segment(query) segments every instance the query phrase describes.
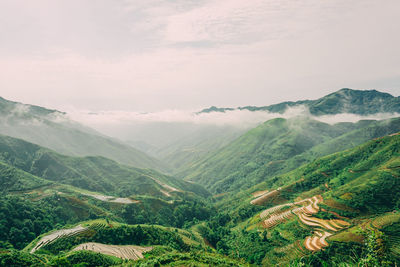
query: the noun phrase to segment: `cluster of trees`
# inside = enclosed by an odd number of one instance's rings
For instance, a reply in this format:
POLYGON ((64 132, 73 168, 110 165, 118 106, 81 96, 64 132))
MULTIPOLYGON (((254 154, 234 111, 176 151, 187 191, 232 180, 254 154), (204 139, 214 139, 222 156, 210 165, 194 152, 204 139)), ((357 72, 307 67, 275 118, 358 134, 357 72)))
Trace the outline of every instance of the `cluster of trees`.
POLYGON ((200 199, 186 195, 182 200, 176 200, 171 204, 167 204, 163 202, 159 202, 158 205, 154 205, 154 201, 143 201, 143 203, 139 205, 129 205, 125 206, 119 215, 121 217, 129 224, 155 224, 167 226, 171 226, 181 228, 189 225, 196 221, 208 220, 213 213, 215 213, 215 209, 211 205, 200 199))
POLYGON ((44 259, 37 255, 33 255, 29 253, 15 250, 10 251, 12 252, 4 253, 0 253, 0 266, 44 266, 44 259))
POLYGON ((107 266, 111 266, 121 264, 122 260, 118 258, 102 254, 89 251, 77 251, 67 256, 62 256, 53 258, 50 263, 51 266, 73 266, 86 267, 107 266))
POLYGON ((147 266, 209 266, 249 266, 240 261, 225 257, 219 254, 215 254, 207 253, 199 251, 193 251, 186 253, 170 253, 158 256, 155 256, 133 262, 132 266, 142 267, 147 266))
MULTIPOLYGON (((204 224, 198 227, 199 231, 214 248, 220 253, 227 256, 239 259, 243 259, 252 264, 261 265, 266 254, 275 247, 280 247, 288 244, 291 242, 280 235, 279 230, 273 229, 270 234, 266 230, 261 233, 257 231, 236 230, 232 229, 236 224, 232 222, 240 220, 240 219, 226 213, 222 212, 211 218, 204 224)), ((295 238, 302 238, 310 232, 299 227, 299 229, 295 229, 293 234, 295 238)), ((288 223, 287 228, 294 229, 293 225, 289 224, 288 223)))
POLYGON ((58 203, 57 196, 53 196, 40 201, 35 202, 29 201, 19 197, 13 196, 0 196, 0 248, 10 249, 11 248, 21 249, 24 247, 39 235, 70 222, 78 221, 78 218, 71 217, 58 203))

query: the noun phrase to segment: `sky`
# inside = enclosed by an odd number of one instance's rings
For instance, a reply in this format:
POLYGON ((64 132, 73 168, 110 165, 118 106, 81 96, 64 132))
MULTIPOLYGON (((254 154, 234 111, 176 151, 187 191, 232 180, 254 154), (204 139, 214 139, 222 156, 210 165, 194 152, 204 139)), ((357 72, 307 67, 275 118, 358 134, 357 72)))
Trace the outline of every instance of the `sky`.
POLYGON ((11 100, 65 110, 158 112, 164 110, 200 109, 208 106, 233 107, 251 105, 267 105, 288 100, 315 99, 342 88, 373 89, 388 92, 396 96, 400 95, 400 1, 394 0, 199 0, 0 0, 0 96, 11 100))

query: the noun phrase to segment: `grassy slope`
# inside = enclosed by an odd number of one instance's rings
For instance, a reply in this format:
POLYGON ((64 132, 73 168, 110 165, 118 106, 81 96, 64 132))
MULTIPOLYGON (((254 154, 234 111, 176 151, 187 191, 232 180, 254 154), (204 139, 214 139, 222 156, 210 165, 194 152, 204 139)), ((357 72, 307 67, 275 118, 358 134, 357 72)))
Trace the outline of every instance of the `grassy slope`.
POLYGON ((370 139, 394 132, 400 131, 400 119, 396 119, 378 122, 374 121, 361 121, 357 123, 342 123, 331 125, 307 119, 296 118, 291 120, 279 119, 271 120, 248 132, 225 147, 217 151, 205 159, 199 161, 179 174, 187 180, 191 180, 200 183, 212 192, 221 193, 228 191, 244 190, 278 174, 284 173, 294 169, 316 158, 360 144, 370 139))
POLYGON ((148 169, 144 170, 118 164, 117 162, 101 157, 89 157, 79 158, 62 155, 34 144, 29 143, 22 140, 4 136, 0 136, 0 160, 9 165, 11 165, 34 175, 49 180, 67 184, 86 189, 120 196, 139 195, 150 195, 163 197, 163 193, 159 190, 164 188, 158 183, 154 179, 183 191, 192 191, 201 195, 208 195, 204 189, 197 185, 179 180, 148 169))

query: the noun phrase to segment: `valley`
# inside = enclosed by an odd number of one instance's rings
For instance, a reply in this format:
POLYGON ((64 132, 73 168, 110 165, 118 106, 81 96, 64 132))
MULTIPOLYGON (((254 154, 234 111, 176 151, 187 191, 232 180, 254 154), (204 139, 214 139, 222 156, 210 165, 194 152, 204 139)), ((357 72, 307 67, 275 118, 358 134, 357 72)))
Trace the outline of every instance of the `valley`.
MULTIPOLYGON (((65 116, 62 112, 0 99, 1 122, 0 151, 0 266, 397 266, 400 258, 400 118, 394 115, 400 111, 400 98, 375 91, 364 91, 343 89, 317 100, 284 103, 263 107, 242 107, 247 111, 284 113, 286 109, 303 104, 311 111, 309 115, 273 118, 249 130, 233 130, 229 127, 215 128, 196 128, 199 132, 185 138, 171 138, 163 149, 155 150, 149 156, 126 143, 103 135, 85 126, 64 121, 53 122, 50 116, 65 116), (393 112, 393 117, 379 120, 364 119, 353 122, 328 123, 318 120, 318 116, 337 115, 343 112, 359 115, 393 112), (25 128, 26 122, 34 119, 40 122, 33 128, 25 128), (22 105, 23 109, 17 114, 13 110, 22 105)), ((211 108, 200 113, 227 112, 231 109, 211 108)))

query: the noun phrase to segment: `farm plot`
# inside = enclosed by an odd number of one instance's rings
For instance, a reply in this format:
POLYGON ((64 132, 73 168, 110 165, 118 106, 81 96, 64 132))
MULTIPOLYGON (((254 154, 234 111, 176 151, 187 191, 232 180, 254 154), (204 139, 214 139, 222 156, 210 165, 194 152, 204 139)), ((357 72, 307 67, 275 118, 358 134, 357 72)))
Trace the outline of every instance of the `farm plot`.
MULTIPOLYGON (((261 212, 259 216, 263 220, 262 224, 264 228, 270 229, 281 223, 283 223, 291 219, 296 216, 298 217, 301 223, 314 228, 314 234, 306 238, 303 243, 304 247, 308 250, 313 251, 317 251, 329 245, 326 238, 332 235, 332 233, 341 230, 350 226, 350 223, 340 219, 334 219, 326 220, 314 217, 313 215, 321 211, 319 203, 323 202, 323 197, 319 195, 313 197, 301 200, 296 202, 279 205, 272 207, 261 212)), ((393 220, 392 216, 386 220, 393 220)))
POLYGON ((255 198, 256 198, 269 192, 269 190, 264 190, 260 191, 257 191, 252 193, 251 195, 255 198))
POLYGON ((135 200, 137 201, 132 200, 129 198, 120 198, 111 196, 107 196, 95 194, 81 193, 83 195, 92 197, 101 201, 108 202, 110 202, 124 204, 138 203, 139 201, 135 200))
POLYGON ((53 242, 58 239, 64 237, 76 235, 86 231, 89 228, 86 228, 80 225, 70 229, 65 229, 56 231, 47 235, 43 237, 38 241, 36 245, 30 252, 31 254, 34 253, 42 247, 48 244, 53 242))
POLYGON ((279 214, 274 215, 267 219, 263 221, 263 226, 268 229, 273 227, 294 217, 294 214, 291 209, 286 211, 279 214))
POLYGON ((271 208, 265 210, 260 214, 260 218, 265 221, 262 223, 265 228, 271 228, 292 218, 294 215, 305 214, 309 215, 317 213, 319 209, 318 203, 320 202, 322 197, 318 196, 313 197, 299 201, 293 203, 289 203, 275 206, 271 208), (302 206, 301 205, 309 204, 306 206, 302 206), (302 207, 296 207, 300 206, 302 207))
POLYGON ((108 245, 99 243, 89 242, 91 243, 86 243, 78 245, 73 251, 86 250, 100 253, 108 255, 117 257, 122 259, 137 260, 143 257, 143 253, 149 251, 153 249, 152 247, 145 247, 128 245, 124 246, 118 245, 108 245))
POLYGON ((393 213, 388 213, 373 220, 371 225, 379 229, 384 227, 387 225, 398 222, 400 221, 400 212, 397 212, 393 213))
POLYGON ((311 251, 316 251, 320 250, 325 247, 329 246, 329 245, 325 239, 333 234, 330 233, 325 231, 322 233, 318 231, 317 230, 313 236, 309 236, 305 239, 304 244, 305 248, 311 251))
POLYGON ((306 225, 314 227, 321 227, 321 228, 335 232, 342 229, 348 227, 350 224, 348 222, 341 220, 336 219, 326 220, 313 217, 306 215, 302 213, 299 213, 298 216, 301 222, 305 224, 306 225))
POLYGON ((280 194, 279 190, 272 190, 274 191, 267 192, 261 195, 255 199, 253 199, 250 203, 253 205, 261 205, 271 198, 278 196, 280 194))

